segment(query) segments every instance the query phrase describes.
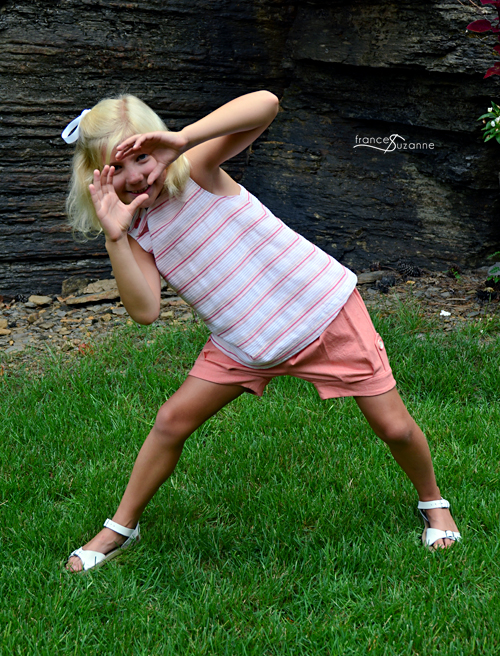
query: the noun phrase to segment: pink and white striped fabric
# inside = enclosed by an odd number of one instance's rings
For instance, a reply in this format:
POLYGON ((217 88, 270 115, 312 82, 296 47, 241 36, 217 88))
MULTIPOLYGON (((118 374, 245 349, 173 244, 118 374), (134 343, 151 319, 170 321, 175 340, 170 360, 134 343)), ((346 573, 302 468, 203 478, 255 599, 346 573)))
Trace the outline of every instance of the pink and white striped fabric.
POLYGON ((203 189, 190 178, 181 198, 159 198, 157 203, 138 217, 129 233, 145 250, 153 254, 159 271, 172 287, 199 315, 211 331, 211 340, 228 356, 249 367, 268 368, 286 360, 316 339, 339 312, 353 291, 357 280, 355 274, 288 227, 242 186, 239 196, 216 196, 203 189))

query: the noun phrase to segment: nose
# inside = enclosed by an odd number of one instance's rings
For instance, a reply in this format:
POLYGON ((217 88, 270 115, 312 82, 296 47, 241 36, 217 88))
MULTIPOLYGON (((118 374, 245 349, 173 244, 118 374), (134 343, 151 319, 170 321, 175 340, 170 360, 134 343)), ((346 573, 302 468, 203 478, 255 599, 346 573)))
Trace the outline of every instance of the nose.
POLYGON ((134 186, 144 181, 144 177, 138 166, 132 166, 127 168, 127 181, 128 185, 134 186))

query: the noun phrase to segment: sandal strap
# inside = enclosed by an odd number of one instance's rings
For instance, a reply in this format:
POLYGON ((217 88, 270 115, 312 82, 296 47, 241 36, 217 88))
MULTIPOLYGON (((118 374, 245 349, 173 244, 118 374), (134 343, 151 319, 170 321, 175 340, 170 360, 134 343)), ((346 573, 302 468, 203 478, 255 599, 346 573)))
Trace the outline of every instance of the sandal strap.
POLYGON ((106 559, 106 556, 102 553, 89 550, 85 550, 81 547, 72 552, 68 557, 68 561, 71 557, 76 556, 81 560, 82 564, 83 571, 87 571, 99 565, 102 561, 106 559))
POLYGON ((448 530, 444 531, 437 529, 427 528, 425 535, 425 544, 428 546, 432 546, 437 540, 442 539, 449 539, 453 541, 461 541, 461 536, 460 532, 455 532, 448 530))
POLYGON ((133 534, 137 527, 135 528, 128 528, 121 525, 108 518, 104 523, 104 527, 108 528, 125 537, 129 538, 133 534))
POLYGON ((450 508, 450 503, 446 499, 442 498, 440 500, 426 501, 428 502, 418 501, 418 510, 424 510, 438 508, 450 508))

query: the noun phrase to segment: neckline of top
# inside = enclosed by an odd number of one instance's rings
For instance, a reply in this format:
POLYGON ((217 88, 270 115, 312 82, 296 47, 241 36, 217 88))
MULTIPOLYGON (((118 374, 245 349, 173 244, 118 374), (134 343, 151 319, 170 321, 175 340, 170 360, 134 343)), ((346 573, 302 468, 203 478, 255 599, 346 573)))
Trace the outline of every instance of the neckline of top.
MULTIPOLYGON (((212 193, 208 191, 202 187, 190 177, 187 184, 190 182, 205 193, 215 198, 228 199, 237 199, 241 197, 246 190, 241 184, 237 183, 240 189, 240 193, 236 195, 217 195, 212 193)), ((149 211, 154 210, 156 207, 167 199, 160 200, 163 194, 161 194, 157 199, 152 207, 148 208, 140 208, 134 216, 132 223, 138 218, 142 218, 147 215, 149 211)))

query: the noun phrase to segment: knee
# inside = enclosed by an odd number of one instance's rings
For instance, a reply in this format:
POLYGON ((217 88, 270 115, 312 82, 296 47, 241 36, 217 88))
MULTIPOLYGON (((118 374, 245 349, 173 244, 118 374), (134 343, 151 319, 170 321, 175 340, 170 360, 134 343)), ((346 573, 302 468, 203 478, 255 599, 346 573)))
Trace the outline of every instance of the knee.
POLYGON ((167 402, 162 406, 158 412, 153 429, 157 437, 163 441, 169 446, 181 446, 189 436, 193 430, 188 419, 185 414, 179 411, 167 402))
POLYGON ((388 420, 381 425, 377 431, 378 436, 386 443, 390 446, 393 445, 395 446, 400 445, 402 446, 407 445, 412 441, 415 429, 415 425, 413 421, 401 420, 396 420, 392 421, 388 420))

